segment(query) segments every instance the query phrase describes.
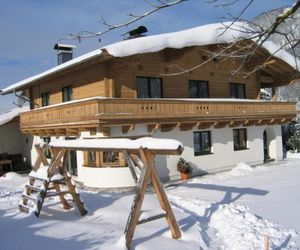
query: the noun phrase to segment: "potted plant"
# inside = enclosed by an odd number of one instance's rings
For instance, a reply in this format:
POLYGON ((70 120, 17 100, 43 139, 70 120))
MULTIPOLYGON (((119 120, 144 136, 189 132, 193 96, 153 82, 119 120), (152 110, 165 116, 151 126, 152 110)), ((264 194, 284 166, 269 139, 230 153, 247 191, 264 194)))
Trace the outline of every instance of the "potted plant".
POLYGON ((182 158, 180 158, 177 163, 177 170, 180 172, 181 176, 181 180, 188 180, 190 173, 191 175, 192 169, 191 164, 184 159, 182 158))

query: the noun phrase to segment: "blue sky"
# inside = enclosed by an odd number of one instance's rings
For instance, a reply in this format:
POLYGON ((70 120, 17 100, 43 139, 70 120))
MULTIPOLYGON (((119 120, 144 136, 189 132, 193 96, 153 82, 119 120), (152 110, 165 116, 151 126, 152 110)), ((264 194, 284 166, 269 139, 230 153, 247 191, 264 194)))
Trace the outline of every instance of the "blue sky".
MULTIPOLYGON (((100 18, 104 17, 107 22, 113 24, 123 22, 128 19, 128 13, 140 14, 151 8, 144 1, 140 0, 20 0, 0 0, 0 30, 1 34, 0 45, 0 89, 31 76, 42 72, 56 65, 57 60, 53 46, 61 37, 65 37, 67 33, 76 33, 83 30, 96 31, 105 29, 100 18)), ((126 28, 115 30, 103 36, 100 43, 96 37, 79 42, 73 41, 64 41, 62 42, 76 45, 75 56, 81 55, 92 50, 123 39, 121 34, 140 25, 145 25, 148 29, 148 35, 171 32, 219 21, 223 18, 229 18, 228 14, 237 15, 249 0, 240 0, 236 5, 225 7, 217 7, 213 4, 206 4, 207 0, 190 0, 180 5, 167 9, 162 10, 126 28)), ((245 13, 244 18, 250 19, 265 11, 293 4, 294 0, 256 0, 245 13)), ((13 95, 0 96, 0 112, 16 107, 12 103, 14 99, 13 95)))

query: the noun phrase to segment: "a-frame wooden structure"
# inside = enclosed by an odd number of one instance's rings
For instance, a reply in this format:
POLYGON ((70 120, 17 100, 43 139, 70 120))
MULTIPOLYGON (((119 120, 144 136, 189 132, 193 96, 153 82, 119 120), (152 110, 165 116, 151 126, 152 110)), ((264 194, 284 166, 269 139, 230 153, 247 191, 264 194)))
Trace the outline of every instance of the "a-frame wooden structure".
MULTIPOLYGON (((71 178, 66 169, 66 165, 68 154, 70 150, 78 150, 80 151, 95 150, 107 152, 123 152, 133 177, 137 184, 135 196, 131 207, 131 211, 128 218, 127 224, 124 231, 127 248, 130 249, 134 234, 137 225, 165 217, 171 231, 173 239, 177 239, 181 237, 181 233, 166 194, 162 186, 156 169, 154 165, 154 159, 157 154, 162 155, 178 155, 182 153, 183 147, 181 143, 175 140, 148 138, 142 138, 137 140, 123 139, 86 139, 67 141, 58 141, 50 143, 50 147, 52 154, 52 158, 50 166, 42 149, 38 144, 36 147, 39 156, 34 168, 39 169, 39 165, 49 165, 48 169, 48 180, 51 184, 51 178, 57 172, 63 176, 67 184, 68 190, 71 193, 81 215, 85 215, 86 211, 72 183, 71 178), (139 220, 141 213, 141 209, 147 187, 150 181, 151 182, 155 193, 158 199, 160 206, 164 213, 145 219, 139 220), (136 168, 139 168, 139 174, 137 174, 136 168)), ((56 189, 56 192, 64 206, 68 207, 67 201, 63 197, 64 193, 61 193, 57 182, 53 188, 56 189)), ((38 215, 42 206, 42 202, 38 207, 38 215)))
POLYGON ((50 148, 46 145, 37 144, 35 146, 38 156, 32 170, 29 175, 29 183, 25 185, 26 191, 22 195, 21 201, 19 203, 19 210, 23 212, 28 212, 33 211, 38 218, 44 202, 47 197, 59 196, 59 197, 64 209, 69 209, 72 207, 65 197, 66 194, 70 194, 79 211, 82 216, 86 214, 87 212, 81 200, 70 175, 67 171, 66 168, 68 157, 68 150, 58 150, 54 148, 50 149, 52 157, 50 163, 45 156, 45 150, 50 148))

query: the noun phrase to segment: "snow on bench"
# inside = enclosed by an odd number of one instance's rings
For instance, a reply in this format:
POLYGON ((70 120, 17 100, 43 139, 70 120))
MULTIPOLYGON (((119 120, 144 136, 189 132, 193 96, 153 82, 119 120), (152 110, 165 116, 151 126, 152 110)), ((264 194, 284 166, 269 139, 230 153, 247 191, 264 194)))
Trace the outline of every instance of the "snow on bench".
POLYGON ((122 138, 118 138, 85 139, 58 141, 51 142, 49 145, 52 147, 61 148, 66 148, 78 150, 95 149, 106 151, 118 151, 122 150, 129 151, 137 151, 140 149, 145 149, 153 151, 157 154, 181 154, 183 150, 183 146, 181 142, 171 139, 161 139, 148 137, 144 137, 135 140, 122 138))

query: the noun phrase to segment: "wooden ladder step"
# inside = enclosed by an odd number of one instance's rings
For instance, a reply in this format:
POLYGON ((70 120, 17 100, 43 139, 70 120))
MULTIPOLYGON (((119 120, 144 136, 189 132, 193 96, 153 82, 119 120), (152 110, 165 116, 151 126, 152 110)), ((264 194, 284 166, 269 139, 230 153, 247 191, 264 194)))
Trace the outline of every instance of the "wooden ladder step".
POLYGON ((36 203, 38 200, 39 199, 35 196, 31 196, 26 194, 22 194, 22 198, 25 199, 30 200, 36 203))
POLYGON ((34 207, 23 204, 19 204, 18 207, 19 211, 22 212, 29 213, 30 211, 30 210, 34 209, 34 207))
POLYGON ((67 191, 60 191, 58 192, 48 192, 46 193, 46 197, 54 197, 55 196, 68 194, 71 192, 67 191))
POLYGON ((165 213, 161 213, 163 214, 159 214, 146 218, 142 219, 137 222, 138 225, 141 224, 155 220, 163 218, 166 218, 167 214, 165 213))
POLYGON ((44 182, 45 181, 49 181, 46 179, 41 177, 31 176, 29 175, 30 180, 38 180, 44 182))
POLYGON ((65 179, 60 179, 62 180, 57 180, 52 181, 50 182, 58 184, 62 185, 66 185, 65 179))
POLYGON ((33 191, 38 192, 42 191, 41 187, 37 186, 29 185, 31 184, 26 184, 25 186, 27 190, 29 190, 33 191))

